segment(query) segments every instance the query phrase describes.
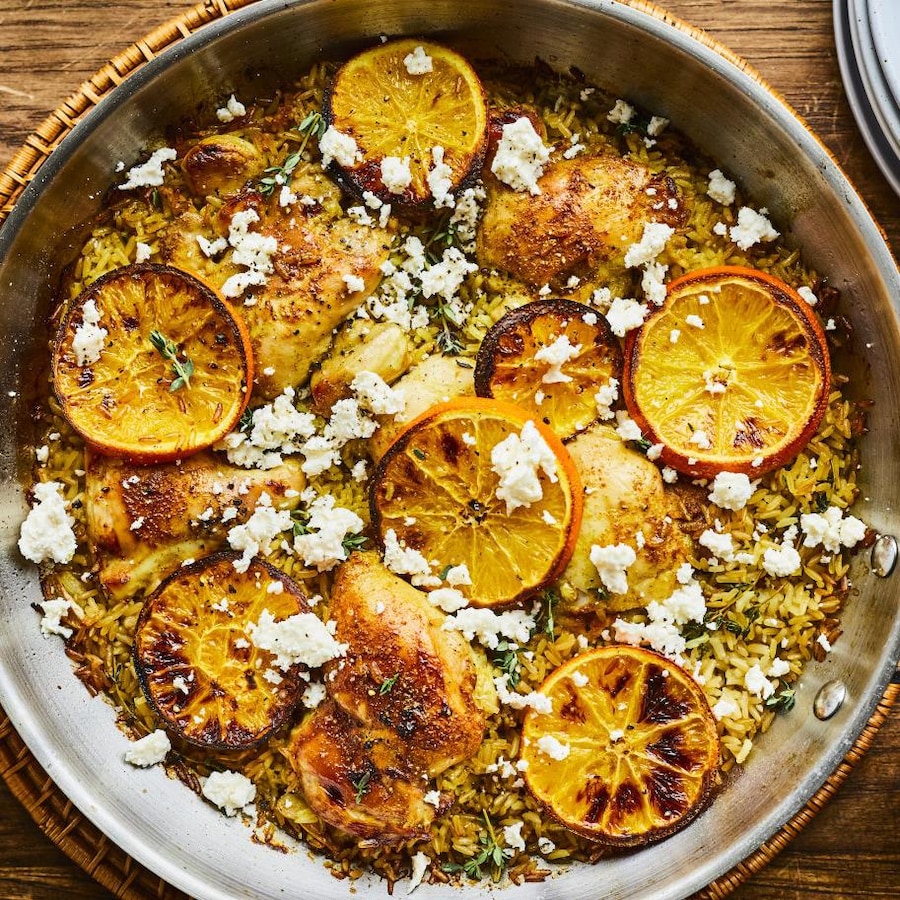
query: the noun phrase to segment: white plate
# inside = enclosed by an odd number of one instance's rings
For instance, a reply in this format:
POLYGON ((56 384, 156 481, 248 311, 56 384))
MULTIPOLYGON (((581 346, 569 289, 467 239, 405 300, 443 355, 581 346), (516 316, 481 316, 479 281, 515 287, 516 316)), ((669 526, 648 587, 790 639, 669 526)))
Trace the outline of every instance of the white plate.
POLYGON ((896 0, 868 0, 868 17, 878 61, 896 106, 900 107, 900 2, 896 0))
POLYGON ((834 0, 833 5, 836 50, 842 78, 852 112, 866 144, 872 156, 882 173, 896 193, 900 196, 900 162, 878 121, 866 91, 855 54, 851 36, 851 14, 848 8, 848 0, 834 0))

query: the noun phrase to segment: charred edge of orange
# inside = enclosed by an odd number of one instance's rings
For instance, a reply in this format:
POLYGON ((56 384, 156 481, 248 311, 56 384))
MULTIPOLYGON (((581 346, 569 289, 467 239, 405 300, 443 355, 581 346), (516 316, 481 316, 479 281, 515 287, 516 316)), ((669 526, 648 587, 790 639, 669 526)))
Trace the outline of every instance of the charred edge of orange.
POLYGON ((745 266, 721 266, 685 273, 668 284, 666 302, 650 314, 642 325, 626 334, 623 356, 622 384, 625 403, 630 416, 635 420, 644 435, 654 443, 660 442, 659 436, 649 423, 635 399, 634 371, 640 366, 641 348, 639 340, 648 324, 665 311, 672 295, 683 286, 713 281, 719 278, 742 278, 763 283, 776 294, 778 302, 792 310, 803 324, 810 339, 810 351, 823 370, 823 377, 815 406, 806 426, 795 438, 776 453, 764 458, 761 466, 753 466, 751 459, 744 462, 706 460, 689 465, 689 457, 671 449, 665 443, 660 456, 661 460, 686 475, 702 478, 713 477, 723 471, 760 476, 775 470, 795 458, 816 433, 827 411, 832 378, 832 369, 826 334, 815 312, 792 287, 775 276, 745 266))
MULTIPOLYGON (((553 298, 528 302, 504 314, 486 333, 477 353, 473 378, 477 397, 493 398, 492 388, 490 383, 496 369, 497 357, 497 345, 501 337, 509 331, 522 325, 529 327, 534 320, 543 315, 554 315, 560 312, 580 318, 589 313, 596 314, 596 310, 584 304, 569 298, 553 298)), ((597 321, 593 327, 597 329, 605 343, 614 347, 621 356, 619 344, 604 317, 597 314, 597 321)))
POLYGON ((571 498, 569 530, 563 551, 544 584, 551 583, 564 571, 574 552, 580 530, 583 513, 584 492, 579 473, 570 454, 561 440, 549 427, 521 407, 505 401, 478 397, 466 397, 437 404, 426 410, 407 424, 384 453, 376 468, 370 481, 369 498, 370 515, 377 542, 383 551, 384 547, 381 531, 381 517, 377 502, 376 491, 390 461, 406 447, 414 430, 423 423, 457 414, 461 417, 468 414, 494 414, 518 422, 521 428, 526 422, 531 421, 553 452, 569 486, 571 498))
MULTIPOLYGON (((151 616, 154 601, 170 583, 181 577, 198 574, 222 562, 232 562, 242 556, 234 551, 218 551, 195 562, 180 568, 165 578, 144 602, 136 622, 131 656, 136 675, 143 694, 153 711, 172 733, 187 744, 209 750, 231 751, 253 749, 266 742, 289 721, 301 698, 304 682, 299 680, 294 704, 285 704, 283 713, 252 742, 236 745, 221 741, 202 741, 192 738, 183 732, 160 707, 156 700, 148 682, 148 674, 139 656, 139 635, 151 616)), ((256 555, 249 565, 262 567, 272 578, 282 582, 288 592, 297 597, 302 612, 310 612, 306 595, 300 586, 286 574, 256 555)))

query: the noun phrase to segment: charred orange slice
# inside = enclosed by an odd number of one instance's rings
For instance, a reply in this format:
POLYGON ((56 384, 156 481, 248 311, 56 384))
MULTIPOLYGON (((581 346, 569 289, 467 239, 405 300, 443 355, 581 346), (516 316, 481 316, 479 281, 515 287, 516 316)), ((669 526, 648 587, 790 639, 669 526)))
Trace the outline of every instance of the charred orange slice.
POLYGON ((486 96, 477 74, 463 57, 440 44, 413 39, 402 39, 367 49, 344 64, 336 74, 325 99, 325 116, 329 126, 354 140, 360 157, 352 164, 336 164, 339 171, 358 194, 369 190, 385 202, 412 207, 441 198, 444 193, 456 191, 481 165, 487 141, 488 119, 486 96), (439 180, 444 184, 437 192, 433 187, 439 180))
POLYGON ((249 399, 253 376, 253 360, 248 333, 231 308, 201 281, 179 270, 153 263, 118 268, 97 280, 73 301, 57 333, 52 360, 54 387, 68 421, 96 451, 145 463, 161 462, 183 457, 212 445, 235 426, 249 399))
POLYGON ((538 691, 552 702, 552 712, 544 714, 530 709, 523 722, 521 758, 527 761, 525 780, 534 797, 569 829, 592 840, 618 848, 635 847, 666 837, 695 818, 708 799, 718 766, 719 745, 715 720, 699 687, 683 669, 656 653, 626 645, 605 647, 578 655, 550 674, 538 691))
POLYGON ((476 395, 509 401, 521 406, 549 426, 562 438, 569 437, 598 419, 597 391, 616 379, 616 388, 621 377, 622 359, 621 350, 604 317, 582 304, 570 300, 552 299, 526 304, 504 315, 487 333, 478 351, 475 372, 476 395))
POLYGON ((811 308, 791 287, 773 276, 747 268, 725 267, 695 271, 670 283, 664 305, 650 315, 640 328, 630 333, 626 346, 623 385, 628 410, 650 443, 663 443, 662 462, 692 476, 711 477, 722 471, 759 475, 779 467, 792 459, 815 434, 827 407, 831 370, 825 334, 811 308))
POLYGON ((285 671, 275 666, 273 654, 254 645, 250 632, 267 610, 276 623, 310 610, 305 598, 297 585, 271 565, 256 559, 243 574, 234 568, 235 553, 218 553, 183 568, 165 580, 146 602, 138 619, 134 647, 135 667, 145 695, 168 728, 192 744, 208 748, 231 749, 251 747, 264 741, 287 720, 306 686, 296 665, 285 671))
POLYGON ((553 431, 517 406, 490 399, 464 398, 432 407, 408 426, 386 452, 375 472, 370 489, 370 506, 374 528, 388 554, 416 551, 438 576, 446 568, 467 565, 472 584, 457 587, 474 607, 511 606, 552 583, 567 565, 577 540, 582 514, 582 487, 570 455, 553 431))

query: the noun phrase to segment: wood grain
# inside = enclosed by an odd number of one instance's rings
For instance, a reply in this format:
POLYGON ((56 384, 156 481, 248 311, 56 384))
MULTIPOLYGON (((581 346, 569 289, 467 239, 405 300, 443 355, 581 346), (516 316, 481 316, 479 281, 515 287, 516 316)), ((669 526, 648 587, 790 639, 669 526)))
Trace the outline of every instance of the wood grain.
MULTIPOLYGON (((834 51, 830 0, 667 0, 664 5, 674 14, 703 29, 749 60, 812 126, 848 174, 886 232, 896 255, 900 250, 900 203, 870 158, 846 102, 834 51)), ((879 734, 871 750, 834 799, 790 847, 733 895, 738 900, 834 900, 838 898, 897 898, 900 891, 900 711, 895 711, 879 734)), ((0 170, 5 166, 28 134, 68 95, 113 55, 160 23, 186 10, 189 0, 0 0, 0 170)), ((106 900, 111 897, 68 859, 40 832, 0 780, 0 898, 7 900, 58 900, 106 900)))

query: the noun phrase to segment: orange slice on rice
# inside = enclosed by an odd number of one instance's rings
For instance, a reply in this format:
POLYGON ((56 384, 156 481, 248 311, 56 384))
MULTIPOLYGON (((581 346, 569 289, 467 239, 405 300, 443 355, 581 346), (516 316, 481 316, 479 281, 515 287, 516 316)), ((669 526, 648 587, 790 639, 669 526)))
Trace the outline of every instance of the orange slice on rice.
POLYGON ((523 722, 521 758, 527 761, 525 780, 534 797, 569 829, 594 841, 619 848, 636 847, 667 837, 697 816, 709 798, 718 768, 719 750, 716 723, 701 689, 683 669, 654 652, 626 645, 604 647, 578 655, 551 673, 538 690, 553 703, 550 714, 529 710, 523 722))
POLYGON ((466 564, 472 584, 456 586, 474 607, 509 606, 550 585, 565 568, 574 550, 582 515, 582 486, 570 455, 553 431, 517 406, 490 399, 463 398, 432 407, 407 427, 390 447, 376 469, 370 489, 371 520, 382 544, 420 552, 438 576, 444 569, 466 564), (547 464, 514 470, 516 462, 491 460, 502 441, 515 458, 523 459, 522 443, 541 455, 547 464), (519 490, 511 484, 519 474, 537 490, 528 503, 514 505, 522 495, 517 493, 512 505, 506 498, 519 490))
POLYGON ((768 274, 742 267, 721 267, 692 272, 670 283, 664 305, 650 314, 641 327, 629 333, 625 351, 623 387, 628 410, 650 442, 663 444, 662 462, 692 476, 711 477, 722 471, 760 475, 790 462, 817 431, 827 408, 831 372, 826 336, 810 306, 787 284, 768 274))
POLYGON ((274 656, 253 644, 249 626, 257 624, 265 610, 278 622, 310 610, 304 595, 293 581, 270 565, 255 558, 245 573, 237 572, 232 562, 238 557, 226 551, 184 567, 164 581, 145 604, 138 619, 134 647, 135 666, 144 693, 168 729, 193 744, 208 748, 235 749, 257 746, 287 721, 308 683, 300 678, 301 666, 293 666, 285 671, 273 665, 274 656), (276 592, 269 589, 272 584, 280 585, 276 592))
POLYGON ((247 330, 230 306, 198 279, 177 269, 152 263, 119 268, 98 279, 73 301, 57 333, 52 360, 54 387, 68 421, 96 451, 146 464, 182 458, 214 444, 235 426, 248 402, 253 378, 253 357, 247 330))
POLYGON ((448 190, 453 193, 480 168, 487 142, 488 112, 483 86, 473 68, 461 55, 439 44, 415 39, 402 39, 367 49, 344 64, 338 71, 325 98, 325 116, 329 126, 354 139, 362 159, 351 165, 335 166, 358 194, 370 190, 384 202, 412 207, 429 202, 435 197, 427 178, 435 166, 434 147, 442 148, 448 190), (382 176, 382 161, 386 159, 409 160, 410 183, 397 192, 389 189, 382 176))
POLYGON ((564 299, 549 299, 526 304, 505 314, 487 333, 478 351, 474 378, 477 395, 509 401, 521 406, 549 426, 562 438, 569 437, 598 419, 598 406, 595 398, 599 388, 621 379, 622 356, 619 344, 603 316, 580 303, 564 299))

